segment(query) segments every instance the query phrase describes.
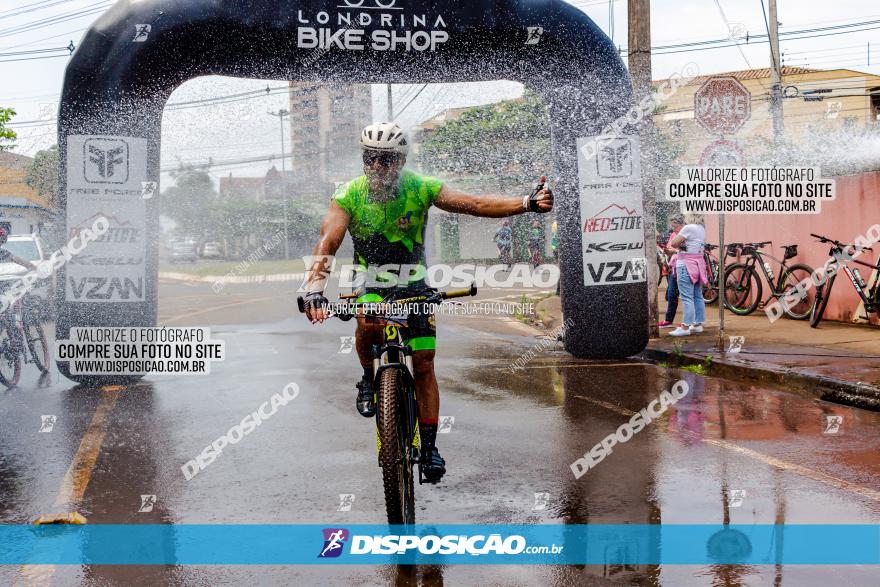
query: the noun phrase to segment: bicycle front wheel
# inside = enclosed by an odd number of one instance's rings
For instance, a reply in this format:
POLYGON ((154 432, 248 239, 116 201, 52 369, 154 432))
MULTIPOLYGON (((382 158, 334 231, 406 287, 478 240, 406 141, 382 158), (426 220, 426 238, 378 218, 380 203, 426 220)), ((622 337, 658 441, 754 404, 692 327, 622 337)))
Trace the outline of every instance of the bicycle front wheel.
POLYGON ((0 326, 0 383, 11 389, 18 383, 21 371, 21 359, 20 342, 18 342, 8 324, 4 322, 0 326))
POLYGON ((825 283, 817 287, 814 303, 811 310, 810 317, 810 326, 815 329, 822 319, 827 306, 833 284, 837 276, 832 274, 825 283))
MULTIPOLYGON (((789 300, 794 301, 799 295, 796 290, 796 285, 805 280, 810 281, 813 269, 805 264, 797 264, 791 266, 783 275, 781 283, 781 301, 789 300)), ((815 299, 815 294, 812 287, 806 289, 806 294, 794 304, 783 303, 783 309, 785 314, 790 318, 798 320, 806 320, 810 318, 815 299)))
POLYGON ((382 372, 377 398, 377 421, 379 445, 379 463, 382 471, 388 523, 394 525, 415 523, 414 478, 413 471, 414 462, 411 444, 411 433, 403 410, 404 382, 402 372, 398 369, 388 369, 382 372))
POLYGON ((49 372, 49 353, 48 346, 43 328, 38 318, 32 314, 30 316, 26 316, 24 322, 24 330, 27 341, 28 348, 36 366, 44 374, 49 372))
POLYGON ((755 269, 745 264, 734 264, 725 271, 725 278, 724 301, 728 308, 735 314, 745 316, 754 312, 762 299, 762 283, 755 269))

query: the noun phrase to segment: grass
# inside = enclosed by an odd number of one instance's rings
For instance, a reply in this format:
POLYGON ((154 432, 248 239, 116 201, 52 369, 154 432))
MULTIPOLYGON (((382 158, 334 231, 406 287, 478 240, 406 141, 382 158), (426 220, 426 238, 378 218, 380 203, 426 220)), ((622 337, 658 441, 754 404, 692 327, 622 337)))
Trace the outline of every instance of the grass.
MULTIPOLYGON (((519 321, 528 324, 536 324, 542 327, 543 323, 543 312, 539 312, 536 307, 536 315, 527 315, 517 310, 514 312, 514 318, 519 321)), ((531 296, 522 293, 518 302, 521 305, 533 304, 536 306, 541 301, 550 297, 555 294, 543 294, 531 296)))
POLYGON ((683 348, 680 344, 676 343, 672 350, 672 360, 668 362, 662 362, 658 365, 663 368, 677 368, 703 376, 707 375, 711 369, 713 361, 713 355, 707 355, 702 363, 693 365, 682 365, 683 357, 683 348))

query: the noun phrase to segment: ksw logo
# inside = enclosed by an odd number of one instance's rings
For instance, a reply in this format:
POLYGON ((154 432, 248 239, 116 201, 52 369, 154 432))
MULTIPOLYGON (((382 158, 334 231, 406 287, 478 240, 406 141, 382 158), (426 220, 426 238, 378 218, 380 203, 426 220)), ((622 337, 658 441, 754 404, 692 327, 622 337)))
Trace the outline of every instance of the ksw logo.
POLYGON ((323 547, 318 558, 337 558, 342 554, 345 542, 349 539, 349 531, 345 529, 332 528, 322 530, 324 536, 323 547))
POLYGON ((589 243, 586 248, 585 253, 598 252, 622 251, 635 250, 641 250, 645 247, 643 242, 633 243, 617 243, 615 244, 608 242, 602 243, 589 243))
POLYGON ((632 175, 632 163, 631 144, 629 139, 616 139, 607 143, 600 149, 597 161, 598 172, 600 177, 623 177, 632 175))
POLYGON ((144 299, 143 277, 136 280, 128 278, 85 277, 77 279, 70 276, 70 285, 74 299, 87 301, 116 299, 121 300, 132 300, 139 301, 144 299))
POLYGON ((129 147, 127 142, 123 140, 105 139, 90 139, 84 142, 84 174, 87 182, 92 183, 124 184, 128 181, 129 173, 129 147))
POLYGON ((597 264, 589 263, 587 265, 588 277, 592 278, 592 283, 618 283, 644 280, 645 274, 645 265, 643 260, 634 259, 626 262, 605 262, 597 264))

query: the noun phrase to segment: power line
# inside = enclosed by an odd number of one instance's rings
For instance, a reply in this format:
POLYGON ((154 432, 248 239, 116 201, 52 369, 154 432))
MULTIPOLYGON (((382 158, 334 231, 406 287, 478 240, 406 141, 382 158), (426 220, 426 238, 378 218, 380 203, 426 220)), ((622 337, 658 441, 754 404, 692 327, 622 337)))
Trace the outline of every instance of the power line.
POLYGON ((403 114, 407 109, 423 91, 427 88, 428 84, 427 83, 422 85, 421 89, 414 95, 404 107, 394 114, 394 118, 397 118, 403 114))
POLYGON ((1 12, 0 13, 0 19, 7 18, 37 11, 52 7, 61 4, 68 3, 73 0, 45 0, 45 1, 1 12), (18 13, 14 11, 18 9, 18 13))
POLYGON ((0 30, 0 37, 12 36, 69 21, 104 12, 112 3, 105 0, 91 4, 74 11, 60 14, 0 30))

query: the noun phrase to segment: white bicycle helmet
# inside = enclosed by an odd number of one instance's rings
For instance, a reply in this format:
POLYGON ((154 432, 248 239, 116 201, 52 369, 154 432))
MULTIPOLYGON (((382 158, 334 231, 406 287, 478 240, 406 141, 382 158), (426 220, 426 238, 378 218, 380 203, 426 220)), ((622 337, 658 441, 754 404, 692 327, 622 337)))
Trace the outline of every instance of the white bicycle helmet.
POLYGON ((363 149, 392 152, 406 155, 409 149, 409 145, 404 131, 397 123, 391 122, 373 124, 365 127, 362 133, 360 143, 363 149))

